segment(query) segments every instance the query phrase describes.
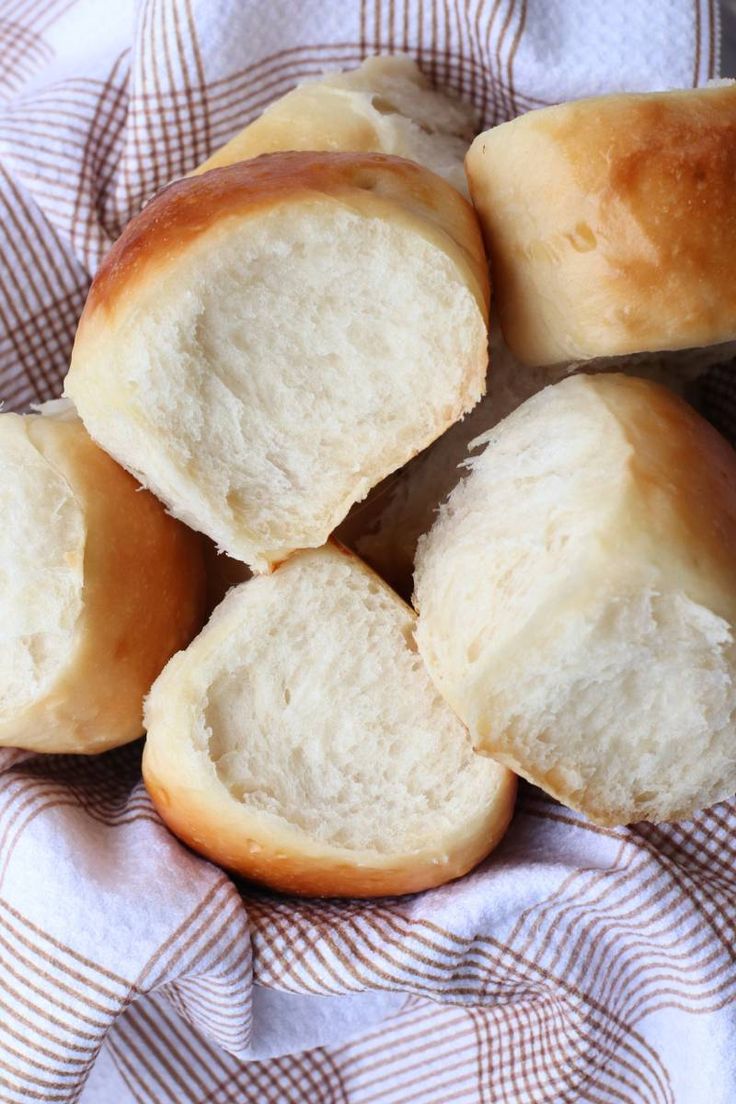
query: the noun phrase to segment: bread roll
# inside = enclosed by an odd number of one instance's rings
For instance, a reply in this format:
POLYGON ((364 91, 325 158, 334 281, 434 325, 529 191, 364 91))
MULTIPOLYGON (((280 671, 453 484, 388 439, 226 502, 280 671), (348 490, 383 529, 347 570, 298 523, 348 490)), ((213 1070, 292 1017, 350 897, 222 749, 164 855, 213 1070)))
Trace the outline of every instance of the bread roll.
MULTIPOLYGON (((413 571, 418 540, 434 523, 438 509, 467 471, 467 461, 478 438, 515 410, 527 398, 579 369, 527 368, 518 363, 501 340, 491 338, 491 367, 488 374, 486 394, 473 410, 421 453, 375 487, 364 501, 356 504, 335 532, 336 537, 365 561, 408 601, 413 589, 413 571)), ((645 377, 660 382, 678 394, 684 392, 693 403, 696 397, 664 358, 650 358, 647 364, 626 362, 626 374, 644 373, 645 377)))
POLYGON ((210 536, 225 552, 261 571, 298 549, 322 545, 353 504, 383 477, 421 450, 475 404, 483 391, 487 356, 488 281, 482 244, 474 212, 458 192, 435 175, 407 161, 371 154, 282 153, 265 156, 175 183, 158 196, 128 227, 97 273, 82 317, 65 386, 92 436, 168 505, 176 516, 210 536))
POLYGON ((676 92, 604 96, 533 111, 477 136, 465 160, 472 197, 479 211, 491 257, 499 315, 505 339, 514 354, 528 366, 549 365, 662 350, 680 350, 677 367, 699 372, 709 364, 727 361, 736 351, 736 273, 732 261, 736 246, 736 84, 676 92))
POLYGON ((505 768, 473 753, 466 731, 437 694, 415 649, 413 612, 366 567, 338 546, 298 553, 269 576, 256 577, 231 591, 191 647, 173 658, 152 689, 146 705, 147 740, 142 764, 146 785, 162 817, 177 835, 215 862, 276 889, 298 894, 365 897, 413 892, 457 878, 481 860, 501 839, 512 813, 516 779, 505 768))
POLYGON ((171 655, 189 642, 200 626, 204 603, 204 572, 199 538, 166 514, 163 506, 92 442, 76 416, 50 403, 52 413, 21 416, 9 413, 0 415, 0 570, 4 582, 0 591, 0 744, 44 752, 98 752, 141 736, 143 698, 171 655))
MULTIPOLYGON (((486 383, 486 394, 471 412, 452 426, 429 447, 375 487, 363 501, 355 504, 334 535, 373 568, 403 597, 409 600, 412 592, 415 555, 418 539, 432 527, 439 507, 467 471, 466 462, 478 438, 515 410, 522 402, 545 387, 578 370, 570 367, 528 368, 518 362, 505 344, 496 325, 492 325, 490 336, 491 360, 486 383)), ((635 375, 641 373, 679 393, 687 388, 665 355, 648 358, 646 364, 630 358, 621 367, 635 375)), ((597 367, 588 366, 587 371, 599 371, 597 367)))
POLYGON ((736 791, 735 731, 736 703, 736 454, 717 432, 678 397, 655 384, 618 375, 580 375, 543 390, 480 440, 486 445, 419 546, 415 578, 419 649, 439 690, 469 728, 475 745, 601 825, 679 819, 736 791))
POLYGON ((517 362, 492 327, 491 358, 486 394, 478 405, 460 421, 451 426, 439 439, 372 490, 364 501, 356 504, 336 532, 336 537, 365 561, 407 600, 411 597, 415 554, 419 537, 431 528, 439 507, 467 471, 465 464, 474 440, 497 423, 528 397, 559 377, 553 369, 526 369, 517 362))
POLYGON ((467 189, 463 160, 475 133, 475 108, 441 92, 434 91, 415 63, 407 56, 370 57, 356 70, 326 74, 318 80, 302 84, 267 108, 264 113, 193 171, 197 174, 263 154, 288 150, 378 152, 412 159, 437 173, 466 195, 467 189))

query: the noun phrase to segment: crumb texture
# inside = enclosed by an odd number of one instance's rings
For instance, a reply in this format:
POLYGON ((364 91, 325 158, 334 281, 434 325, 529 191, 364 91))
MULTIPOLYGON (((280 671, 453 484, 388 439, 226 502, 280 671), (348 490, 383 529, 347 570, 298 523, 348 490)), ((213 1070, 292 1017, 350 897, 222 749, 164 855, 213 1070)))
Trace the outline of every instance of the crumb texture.
POLYGON ((0 623, 0 722, 12 719, 47 693, 68 662, 82 605, 85 534, 83 513, 67 480, 44 456, 34 443, 31 427, 35 419, 5 413, 0 418, 0 454, 4 473, 0 486, 0 586, 3 596, 3 617, 0 623))
POLYGON ((479 399, 485 367, 485 326, 475 299, 451 257, 403 223, 367 216, 349 205, 315 197, 278 206, 259 217, 220 223, 196 242, 176 264, 153 275, 135 292, 135 308, 121 308, 113 335, 78 378, 71 374, 68 384, 91 434, 165 501, 178 517, 213 538, 227 553, 261 570, 299 547, 321 546, 347 512, 374 484, 430 442, 479 399))
POLYGON ((464 817, 473 818, 488 789, 492 766, 473 754, 467 734, 434 689, 414 644, 414 617, 376 578, 353 568, 351 559, 338 554, 301 558, 261 584, 246 584, 242 626, 210 658, 209 669, 217 672, 207 688, 198 717, 197 738, 204 744, 221 780, 239 802, 283 817, 312 837, 341 847, 382 851, 411 850, 462 825, 464 817))
POLYGON ((482 437, 468 477, 457 486, 429 534, 420 541, 415 580, 419 646, 436 683, 481 745, 504 763, 600 823, 674 819, 726 797, 736 790, 736 652, 734 634, 736 568, 731 551, 736 530, 736 456, 711 428, 680 400, 654 384, 621 376, 577 376, 545 389, 482 437))

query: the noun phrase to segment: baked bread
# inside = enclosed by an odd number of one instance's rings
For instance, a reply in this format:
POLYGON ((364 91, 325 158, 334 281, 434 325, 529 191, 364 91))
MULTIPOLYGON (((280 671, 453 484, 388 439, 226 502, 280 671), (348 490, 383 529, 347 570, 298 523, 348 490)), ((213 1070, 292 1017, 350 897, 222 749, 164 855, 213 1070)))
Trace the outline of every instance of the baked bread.
POLYGON ((56 402, 46 412, 24 416, 8 413, 0 414, 0 570, 4 582, 0 591, 0 744, 44 752, 98 752, 141 736, 143 698, 172 653, 186 645, 200 627, 204 609, 204 575, 200 539, 166 514, 162 505, 91 441, 78 418, 56 402))
POLYGON ((434 91, 413 60, 406 56, 370 57, 356 70, 325 74, 319 79, 304 83, 270 105, 265 112, 193 171, 197 174, 267 153, 291 150, 377 152, 403 157, 418 162, 443 177, 464 194, 468 193, 463 161, 477 128, 475 108, 449 95, 434 91))
MULTIPOLYGON (((414 563, 418 539, 433 525, 439 507, 467 471, 466 462, 475 440, 515 410, 522 402, 547 386, 581 369, 570 366, 529 368, 520 364, 505 344, 497 326, 492 323, 490 333, 490 364, 486 384, 486 394, 471 412, 452 426, 429 447, 375 487, 364 500, 356 504, 335 532, 336 537, 380 574, 401 596, 409 600, 412 592, 414 563)), ((646 364, 634 357, 616 361, 615 368, 660 382, 678 393, 689 392, 688 386, 665 354, 647 358, 646 364)), ((587 366, 586 371, 600 371, 596 364, 587 366)))
MULTIPOLYGON (((492 322, 490 329, 490 363, 486 383, 486 394, 470 413, 451 427, 425 450, 373 488, 366 498, 354 506, 335 532, 335 537, 353 551, 376 571, 403 597, 409 600, 412 592, 415 555, 418 539, 432 527, 439 507, 467 471, 466 461, 476 439, 514 411, 521 403, 545 387, 582 369, 578 366, 525 367, 513 356, 502 338, 497 322, 492 322)), ((671 353, 641 358, 613 358, 613 369, 654 380, 695 401, 694 386, 681 376, 677 362, 673 363, 671 353)), ((584 367, 587 372, 603 371, 598 361, 584 367)))
POLYGON ((492 325, 491 330, 491 360, 485 396, 471 412, 448 429, 439 439, 372 490, 364 501, 356 504, 336 531, 336 537, 373 568, 403 597, 410 599, 413 587, 414 561, 418 539, 431 528, 440 505, 467 471, 465 464, 473 441, 505 417, 527 398, 560 376, 554 369, 527 369, 517 363, 492 325))
POLYGON ((172 184, 133 220, 101 266, 84 309, 65 386, 92 437, 162 499, 176 516, 210 536, 224 551, 259 571, 299 548, 321 546, 356 501, 473 407, 483 392, 487 357, 488 277, 480 234, 472 207, 446 181, 408 161, 372 154, 280 153, 244 162, 172 184))
POLYGON ((331 546, 297 554, 270 575, 256 577, 231 591, 191 647, 173 658, 154 686, 146 703, 147 738, 142 766, 146 785, 161 816, 178 836, 215 862, 276 889, 297 894, 366 897, 417 891, 456 878, 478 863, 501 839, 512 813, 516 779, 503 767, 473 753, 467 733, 435 691, 414 646, 415 615, 375 574, 344 550, 331 546))
POLYGON ((732 264, 736 239, 736 83, 676 92, 610 95, 532 111, 476 137, 465 161, 472 197, 479 212, 491 258, 499 319, 509 348, 525 365, 552 365, 663 350, 681 351, 670 359, 671 369, 697 374, 710 364, 727 361, 736 352, 736 271, 732 264))
POLYGON ((601 825, 679 819, 736 792, 736 645, 736 454, 721 436, 682 400, 657 384, 618 375, 578 375, 543 390, 487 434, 467 478, 459 483, 429 534, 419 542, 415 578, 419 649, 438 688, 469 729, 475 745, 601 825))

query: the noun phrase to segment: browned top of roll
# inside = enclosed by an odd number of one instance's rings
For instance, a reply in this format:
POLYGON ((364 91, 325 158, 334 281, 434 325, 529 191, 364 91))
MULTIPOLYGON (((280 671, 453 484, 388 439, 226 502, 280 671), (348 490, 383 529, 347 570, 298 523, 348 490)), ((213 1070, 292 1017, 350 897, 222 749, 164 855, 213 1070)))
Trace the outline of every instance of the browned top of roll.
POLYGON ((665 349, 683 349, 731 341, 736 337, 736 189, 736 84, 692 90, 650 94, 605 96, 534 111, 477 137, 465 161, 471 188, 489 246, 504 336, 514 353, 528 364, 548 364, 665 349))
POLYGON ((117 300, 146 273, 150 265, 164 264, 219 221, 232 216, 248 216, 304 196, 330 196, 365 209, 373 202, 378 212, 381 204, 401 207, 405 213, 450 239, 472 273, 477 300, 487 319, 489 292, 488 272, 481 236, 472 207, 457 191, 434 173, 404 159, 381 154, 285 152, 270 154, 174 182, 162 191, 131 221, 98 270, 85 307, 82 324, 100 308, 113 309, 117 300))

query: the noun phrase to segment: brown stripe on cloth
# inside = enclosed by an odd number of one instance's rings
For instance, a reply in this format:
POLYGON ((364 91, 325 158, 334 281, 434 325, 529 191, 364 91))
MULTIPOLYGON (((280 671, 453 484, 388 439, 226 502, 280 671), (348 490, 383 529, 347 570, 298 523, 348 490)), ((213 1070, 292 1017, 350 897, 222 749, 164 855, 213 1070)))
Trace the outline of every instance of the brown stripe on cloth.
POLYGON ((513 115, 517 115, 520 110, 514 85, 513 70, 514 61, 521 39, 526 21, 527 13, 527 0, 521 0, 518 13, 518 20, 509 54, 507 59, 506 68, 507 80, 510 93, 510 109, 513 115))
POLYGON ((504 50, 507 40, 511 43, 513 42, 509 35, 517 5, 517 0, 505 0, 506 7, 504 19, 501 25, 500 32, 496 40, 495 53, 496 72, 498 76, 496 83, 496 90, 501 112, 501 119, 509 119, 514 115, 511 99, 511 90, 508 83, 504 83, 502 77, 509 54, 504 55, 504 50))
MULTIPOLYGON (((199 102, 203 135, 202 139, 204 152, 204 156, 208 155, 212 148, 211 125, 207 89, 202 51, 200 47, 196 22, 192 8, 192 0, 185 0, 185 10, 189 37, 193 54, 193 60, 198 82, 203 91, 199 102)), ((178 30, 178 23, 179 17, 178 8, 175 8, 178 30)))
POLYGON ((155 951, 138 976, 137 986, 142 989, 151 989, 161 985, 163 981, 188 953, 213 919, 221 905, 221 899, 231 896, 232 886, 224 876, 217 878, 190 913, 155 951))
POLYGON ((127 116, 126 104, 128 53, 123 51, 114 61, 109 74, 101 87, 96 107, 86 131, 80 156, 78 181, 70 227, 75 253, 88 271, 94 272, 106 249, 122 231, 126 218, 110 217, 107 191, 122 150, 122 138, 127 116))
MULTIPOLYGON (((635 985, 621 976, 618 960, 612 955, 602 981, 614 983, 618 971, 618 985, 623 1003, 619 1009, 620 1015, 630 1015, 634 997, 641 1012, 637 1019, 642 1019, 647 1006, 643 996, 662 1005, 661 966, 672 966, 680 956, 682 963, 676 976, 680 987, 673 992, 681 998, 689 997, 689 1008, 693 1013, 711 1006, 706 1001, 714 994, 709 984, 718 975, 723 979, 714 991, 730 990, 734 997, 733 946, 726 942, 713 948, 713 930, 704 938, 702 907, 690 883, 683 881, 678 867, 672 866, 663 868, 662 875, 671 882, 667 893, 678 895, 681 913, 677 913, 670 902, 663 911, 663 893, 657 893, 632 908, 629 913, 618 911, 612 905, 607 920, 607 935, 621 943, 621 938, 625 937, 631 975, 640 978, 635 985), (683 922, 682 910, 691 910, 691 926, 677 935, 672 945, 681 948, 681 955, 674 954, 662 936, 674 932, 683 922), (703 975, 703 962, 698 956, 709 945, 713 952, 706 960, 707 965, 721 957, 721 964, 711 974, 703 975), (643 910, 650 909, 656 918, 658 906, 662 911, 663 926, 646 921, 643 910), (642 933, 644 937, 632 946, 642 953, 630 954, 632 945, 629 936, 630 931, 642 933), (690 935, 694 941, 687 946, 686 941, 690 935)), ((577 909, 586 915, 586 923, 593 926, 597 921, 589 901, 578 897, 577 909)), ((597 985, 598 973, 590 971, 590 956, 597 948, 595 940, 585 961, 585 976, 591 985, 597 985)), ((657 851, 647 849, 650 863, 657 868, 659 856, 657 851)), ((546 813, 548 817, 570 821, 565 815, 546 813)), ((561 949, 566 945, 564 932, 556 941, 561 949)), ((605 999, 614 1000, 616 993, 615 989, 605 999)), ((633 891, 618 906, 633 898, 633 891)), ((544 936, 550 942, 550 932, 544 936)))
MULTIPOLYGON (((59 373, 57 352, 59 339, 63 334, 65 347, 70 350, 73 337, 73 322, 62 308, 67 303, 81 302, 87 278, 43 222, 39 213, 0 163, 0 223, 3 227, 2 250, 0 254, 0 325, 10 340, 37 396, 44 396, 57 382, 59 373), (47 318, 51 333, 40 331, 35 324, 38 318, 47 318), (54 314, 59 315, 54 325, 54 314)), ((2 392, 2 376, 0 376, 0 396, 2 392)))
POLYGON ((707 75, 709 80, 716 76, 716 69, 718 62, 716 40, 716 23, 719 18, 719 14, 716 8, 717 0, 708 0, 708 9, 709 17, 708 24, 709 28, 708 43, 708 60, 707 75))
MULTIPOLYGON (((536 894, 504 895, 504 864, 515 863, 521 879, 533 876, 512 849, 471 877, 501 914, 460 915, 461 935, 443 902, 468 883, 425 897, 373 903, 291 902, 238 886, 206 864, 188 865, 180 883, 185 906, 131 967, 132 979, 98 972, 93 954, 78 956, 54 931, 13 899, 31 846, 78 821, 104 826, 105 839, 131 830, 142 840, 141 893, 155 895, 155 865, 178 856, 138 784, 138 764, 124 753, 99 762, 23 760, 3 773, 0 795, 0 860, 7 867, 4 888, 15 913, 0 910, 0 958, 7 966, 0 1013, 0 1080, 6 1078, 8 1100, 74 1099, 101 1040, 134 1099, 149 1104, 204 1103, 433 1104, 490 1102, 668 1104, 681 1088, 669 1072, 656 1015, 704 1016, 732 1008, 735 999, 736 857, 734 807, 722 805, 686 825, 600 833, 534 794, 522 801, 513 830, 526 838, 563 841, 551 857, 545 841, 535 861, 553 875, 536 894), (410 995, 404 1008, 352 1042, 282 1058, 246 1062, 219 1049, 246 1054, 252 1027, 250 998, 253 980, 264 987, 307 996, 383 991, 410 995)), ((148 0, 140 9, 133 43, 111 51, 98 79, 82 74, 24 92, 0 111, 4 235, 0 245, 0 376, 3 397, 17 404, 58 392, 90 271, 124 223, 155 190, 202 159, 276 97, 324 67, 351 66, 376 49, 409 50, 439 82, 471 98, 489 122, 543 103, 523 71, 524 45, 535 8, 517 0, 393 0, 356 3, 351 21, 336 17, 332 41, 276 41, 266 33, 225 63, 200 0, 148 0)), ((10 32, 8 58, 17 50, 20 79, 37 72, 41 22, 62 8, 42 2, 4 6, 3 16, 23 29, 10 32)), ((715 72, 715 12, 712 0, 699 0, 691 60, 698 80, 715 72)), ((736 410, 736 388, 731 370, 712 373, 703 386, 718 419, 736 410)))
POLYGON ((0 922, 5 930, 34 952, 49 966, 57 970, 66 978, 72 978, 85 987, 103 996, 119 1001, 127 995, 131 984, 126 978, 91 960, 50 935, 0 897, 0 922))
POLYGON ((93 758, 89 765, 72 756, 38 756, 22 762, 8 771, 3 792, 0 796, 0 883, 4 876, 19 838, 28 825, 40 812, 60 807, 79 808, 94 820, 107 825, 122 824, 137 819, 148 819, 157 824, 159 820, 152 811, 149 800, 139 784, 137 792, 131 792, 136 785, 140 751, 133 746, 93 758), (105 775, 109 770, 119 770, 119 775, 106 782, 105 775))
MULTIPOLYGON (((363 933, 363 944, 348 937, 344 929, 323 937, 323 941, 330 945, 345 968, 365 988, 393 987, 398 988, 411 988, 416 992, 432 992, 432 985, 427 983, 435 980, 433 975, 413 964, 398 974, 375 965, 376 950, 383 946, 381 961, 384 965, 396 964, 396 959, 386 951, 385 946, 391 942, 384 927, 376 923, 375 930, 377 938, 374 942, 363 933), (349 954, 342 954, 337 944, 338 939, 348 948, 349 954)), ((474 986, 454 985, 451 989, 447 981, 443 990, 443 1000, 471 995, 480 996, 489 976, 491 964, 488 960, 489 948, 479 941, 480 946, 475 949, 475 953, 486 959, 481 965, 477 977, 455 970, 452 977, 464 981, 469 978, 475 981, 474 986)), ((607 1014, 593 1005, 591 1017, 603 1034, 620 1034, 620 1030, 615 1024, 612 1028, 601 1019, 607 1014)), ((415 962, 420 961, 423 956, 412 953, 410 931, 405 930, 404 948, 407 956, 415 962)), ((612 1051, 606 1055, 599 1042, 598 1047, 606 1062, 618 1062, 612 1051)), ((620 1060, 619 1064, 634 1071, 636 1067, 626 1060, 620 1060)), ((508 986, 508 965, 500 972, 508 986)), ((621 1072, 620 1079, 631 1087, 631 1079, 621 1072)), ((449 941, 453 942, 452 933, 443 932, 449 941)), ((651 1100, 661 1099, 655 1094, 651 1100)), ((624 1042, 624 1050, 629 1045, 624 1042)))
MULTIPOLYGON (((0 866, 0 885, 4 881, 13 857, 14 852, 23 834, 37 817, 44 813, 54 812, 63 809, 77 810, 81 808, 80 803, 62 790, 56 797, 34 793, 34 800, 25 802, 16 809, 18 816, 14 816, 8 827, 7 839, 3 849, 2 860, 0 866), (27 813, 24 818, 19 817, 23 812, 27 813)), ((146 804, 141 811, 132 808, 122 813, 107 815, 92 815, 92 819, 109 827, 117 827, 137 822, 149 822, 158 827, 161 822, 146 804)))
POLYGON ((52 59, 53 54, 39 32, 30 29, 17 22, 12 22, 6 17, 0 17, 0 55, 2 59, 2 68, 0 72, 0 90, 6 96, 22 88, 25 81, 52 59))
POLYGON ((699 83, 701 52, 701 5, 699 0, 694 0, 695 38, 695 55, 692 84, 695 88, 699 83))

